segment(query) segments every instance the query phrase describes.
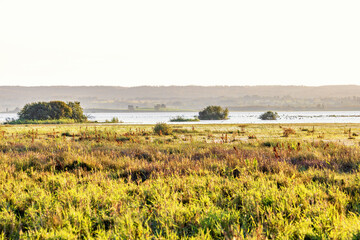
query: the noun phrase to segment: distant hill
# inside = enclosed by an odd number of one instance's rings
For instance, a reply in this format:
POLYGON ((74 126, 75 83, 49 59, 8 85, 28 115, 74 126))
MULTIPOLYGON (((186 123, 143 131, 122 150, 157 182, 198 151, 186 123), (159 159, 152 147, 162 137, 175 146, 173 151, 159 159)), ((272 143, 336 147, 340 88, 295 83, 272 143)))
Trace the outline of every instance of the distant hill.
POLYGON ((302 110, 306 109, 311 110, 323 109, 346 110, 360 110, 358 99, 360 99, 360 86, 356 85, 341 85, 337 86, 322 86, 318 87, 298 86, 187 86, 142 86, 138 87, 82 86, 77 87, 63 86, 33 87, 9 86, 0 86, 0 111, 11 111, 16 108, 20 108, 25 104, 31 102, 57 100, 72 101, 76 100, 80 101, 85 108, 122 109, 127 109, 128 105, 138 106, 140 108, 150 108, 157 104, 166 104, 167 107, 181 109, 200 109, 207 105, 212 104, 221 105, 236 110, 260 110, 265 109, 296 110, 302 110))

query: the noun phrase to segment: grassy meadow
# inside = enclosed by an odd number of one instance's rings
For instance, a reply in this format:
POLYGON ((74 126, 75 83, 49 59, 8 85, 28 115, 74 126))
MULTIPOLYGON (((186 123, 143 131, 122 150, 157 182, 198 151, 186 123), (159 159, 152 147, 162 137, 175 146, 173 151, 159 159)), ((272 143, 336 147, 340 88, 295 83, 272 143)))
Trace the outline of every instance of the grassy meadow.
POLYGON ((313 239, 360 239, 360 129, 360 124, 332 124, 202 125, 173 125, 171 135, 154 134, 152 125, 78 124, 60 124, 56 125, 0 125, 0 239, 313 239))

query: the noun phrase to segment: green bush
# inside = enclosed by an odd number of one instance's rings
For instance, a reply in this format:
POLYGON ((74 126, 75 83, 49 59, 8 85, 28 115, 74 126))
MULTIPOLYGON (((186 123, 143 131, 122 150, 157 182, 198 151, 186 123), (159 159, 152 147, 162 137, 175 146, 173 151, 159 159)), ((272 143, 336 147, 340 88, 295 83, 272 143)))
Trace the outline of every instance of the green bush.
POLYGON ((225 109, 219 106, 209 106, 199 112, 199 117, 197 117, 201 120, 221 120, 228 119, 228 114, 229 112, 227 108, 225 109))
POLYGON ((170 126, 165 123, 157 123, 154 128, 154 132, 159 135, 168 135, 172 133, 172 129, 171 126, 170 126))
POLYGON ((262 120, 276 120, 280 117, 279 116, 277 112, 268 111, 266 112, 262 114, 261 114, 259 118, 262 120))

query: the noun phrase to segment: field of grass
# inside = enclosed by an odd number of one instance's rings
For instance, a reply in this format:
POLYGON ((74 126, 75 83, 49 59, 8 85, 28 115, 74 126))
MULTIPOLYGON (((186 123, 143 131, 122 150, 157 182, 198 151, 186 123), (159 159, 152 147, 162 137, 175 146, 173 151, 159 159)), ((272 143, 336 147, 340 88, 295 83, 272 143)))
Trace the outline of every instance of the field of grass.
POLYGON ((57 125, 0 125, 0 239, 360 239, 360 148, 359 144, 360 124, 291 125, 175 125, 171 135, 157 135, 153 133, 153 126, 98 124, 57 125))

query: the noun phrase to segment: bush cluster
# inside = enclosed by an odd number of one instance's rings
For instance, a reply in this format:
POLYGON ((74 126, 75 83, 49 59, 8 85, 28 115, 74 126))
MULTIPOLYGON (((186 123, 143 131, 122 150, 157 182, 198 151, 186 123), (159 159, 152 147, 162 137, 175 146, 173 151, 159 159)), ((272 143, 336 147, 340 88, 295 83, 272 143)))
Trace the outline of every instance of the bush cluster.
POLYGON ((154 133, 155 133, 159 135, 168 135, 172 133, 172 129, 171 126, 170 126, 165 123, 157 123, 154 128, 154 133))

